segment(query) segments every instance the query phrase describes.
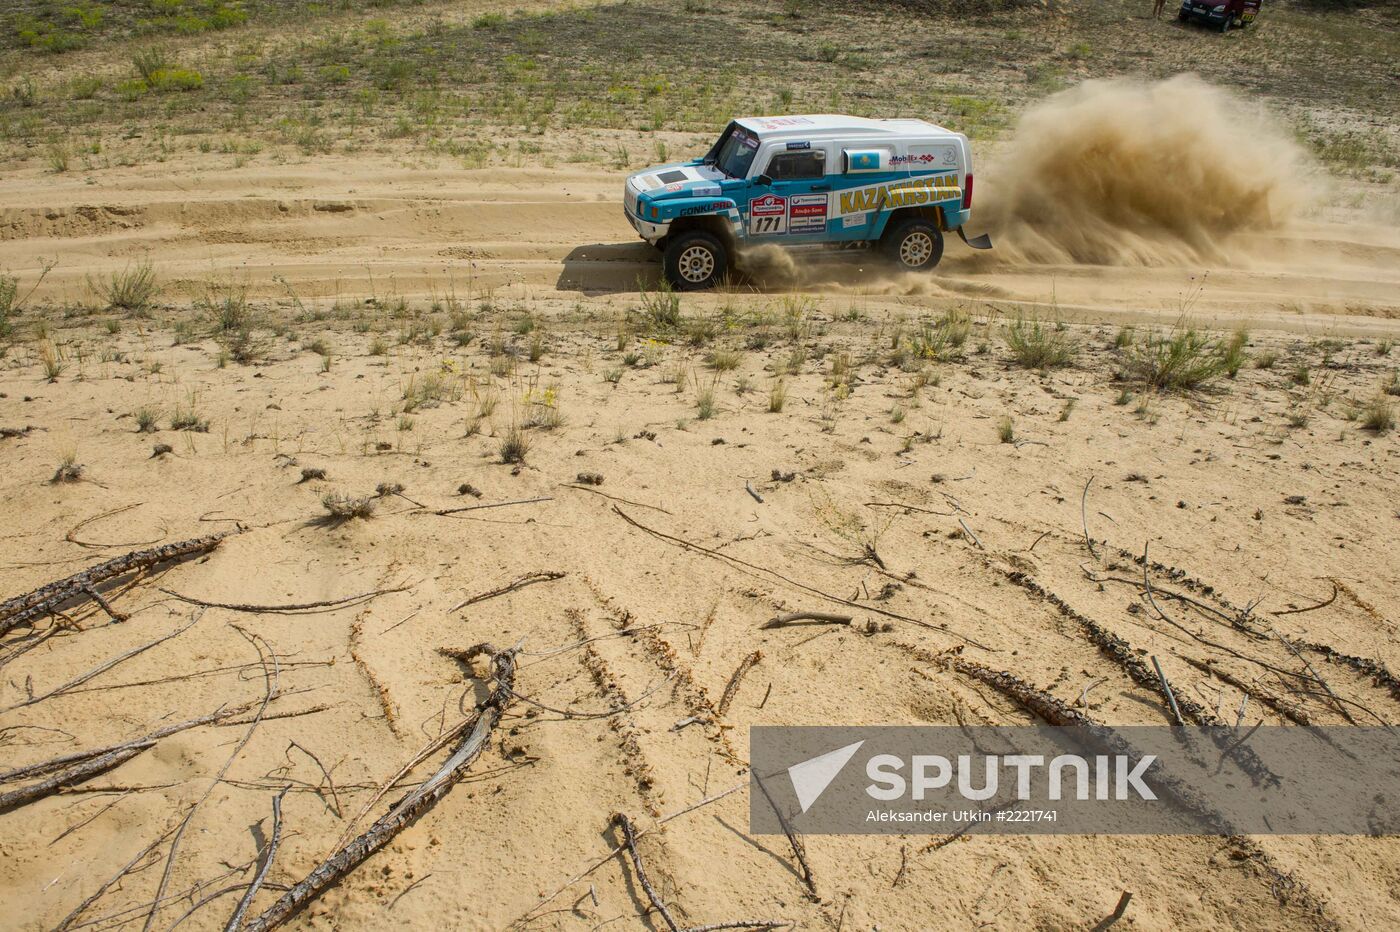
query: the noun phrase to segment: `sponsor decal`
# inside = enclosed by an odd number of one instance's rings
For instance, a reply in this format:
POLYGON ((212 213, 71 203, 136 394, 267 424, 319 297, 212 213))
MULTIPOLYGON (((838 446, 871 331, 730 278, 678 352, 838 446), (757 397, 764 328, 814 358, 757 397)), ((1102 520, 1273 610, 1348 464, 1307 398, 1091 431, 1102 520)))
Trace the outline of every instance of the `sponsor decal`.
POLYGON ((891 164, 932 163, 937 157, 930 153, 924 153, 917 155, 905 155, 901 156, 897 155, 890 159, 891 164))
POLYGON ((961 192, 956 175, 946 174, 877 185, 840 192, 838 215, 843 215, 868 211, 938 203, 961 198, 961 192))
POLYGON ((851 228, 863 225, 868 221, 868 215, 864 213, 847 215, 842 218, 844 228, 851 228))
POLYGON ((682 183, 677 182, 666 185, 665 190, 669 192, 676 192, 682 190, 684 186, 682 183))
POLYGON ((749 206, 749 235, 770 235, 786 233, 787 223, 788 198, 768 193, 762 197, 751 200, 749 206))
POLYGON ((721 193, 721 186, 714 184, 701 184, 693 187, 691 191, 692 196, 697 197, 718 197, 721 193))
POLYGON ((687 208, 680 211, 680 216, 688 216, 697 215, 715 212, 727 209, 727 202, 715 202, 710 204, 699 205, 687 208))
POLYGON ((792 195, 789 200, 788 221, 788 234, 825 233, 828 211, 828 197, 824 194, 792 195))
POLYGON ((786 150, 805 150, 810 148, 811 144, 807 141, 795 141, 786 143, 786 150))

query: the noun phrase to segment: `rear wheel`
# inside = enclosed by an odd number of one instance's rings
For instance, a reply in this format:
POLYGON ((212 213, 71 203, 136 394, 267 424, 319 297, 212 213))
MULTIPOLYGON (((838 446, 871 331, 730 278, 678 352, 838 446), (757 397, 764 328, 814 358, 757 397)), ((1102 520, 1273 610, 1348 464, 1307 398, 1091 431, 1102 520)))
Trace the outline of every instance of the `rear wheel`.
POLYGON ((943 234, 934 223, 920 217, 912 217, 900 222, 885 235, 882 246, 887 258, 903 271, 917 272, 931 270, 940 262, 943 251, 943 234))
POLYGON ((667 238, 663 261, 666 280, 677 290, 686 291, 703 290, 717 286, 728 272, 728 254, 724 246, 717 237, 700 229, 667 238))

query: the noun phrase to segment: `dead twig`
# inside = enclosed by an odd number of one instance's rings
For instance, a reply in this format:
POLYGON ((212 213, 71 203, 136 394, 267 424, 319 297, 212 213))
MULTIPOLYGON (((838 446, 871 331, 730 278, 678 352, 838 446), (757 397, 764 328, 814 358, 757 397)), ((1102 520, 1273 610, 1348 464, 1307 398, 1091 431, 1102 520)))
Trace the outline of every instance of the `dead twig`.
POLYGON ((1186 725, 1169 682, 1156 656, 1152 655, 1150 659, 1154 668, 1176 724, 1180 726, 1186 725))
POLYGON ((1333 581, 1333 590, 1331 596, 1325 600, 1316 604, 1299 608, 1269 612, 1273 615, 1280 616, 1309 612, 1329 606, 1335 601, 1339 594, 1340 590, 1337 584, 1333 581))
POLYGON ((806 856, 805 847, 799 836, 795 833, 786 817, 771 796, 756 769, 752 774, 753 779, 768 802, 788 839, 792 851, 801 869, 801 877, 808 890, 808 894, 814 901, 818 899, 815 878, 806 856))
POLYGON ((238 932, 244 917, 253 900, 263 883, 275 857, 281 834, 282 825, 281 804, 287 789, 285 788, 273 797, 273 825, 260 866, 252 882, 247 889, 225 927, 224 932, 238 932))
POLYGON ((817 623, 850 624, 853 620, 852 616, 834 613, 827 613, 808 611, 801 611, 775 616, 760 626, 760 629, 770 629, 782 627, 800 621, 811 621, 817 623))
POLYGON ((1089 489, 1094 477, 1092 474, 1086 482, 1081 499, 1081 517, 1084 536, 1086 544, 1091 554, 1096 560, 1099 558, 1097 553, 1094 548, 1092 537, 1090 536, 1087 524, 1087 497, 1089 489))
POLYGON ((735 670, 728 682, 716 711, 718 716, 722 718, 726 713, 744 678, 752 667, 762 659, 762 651, 755 650, 744 659, 735 670))
POLYGON ((471 511, 552 501, 552 496, 546 496, 527 499, 473 505, 433 511, 432 514, 439 516, 446 516, 471 511))
POLYGON ((1341 715, 1352 725, 1357 724, 1352 715, 1347 711, 1346 706, 1307 658, 1290 642, 1280 633, 1280 632, 1274 631, 1275 636, 1294 656, 1301 661, 1311 676, 1330 698, 1341 715))
POLYGON ((497 686, 479 708, 466 739, 432 776, 396 804, 360 836, 340 849, 284 894, 281 898, 245 927, 246 932, 266 932, 279 926, 321 895, 324 890, 345 876, 388 843, 402 830, 428 811, 460 781, 480 755, 500 718, 511 703, 517 646, 500 652, 488 644, 480 644, 477 651, 490 655, 493 673, 497 686))
POLYGON ((143 925, 143 932, 148 932, 154 924, 171 877, 183 835, 199 809, 225 777, 229 769, 248 743, 261 722, 263 713, 278 693, 280 672, 277 655, 270 646, 266 647, 268 656, 264 656, 265 640, 240 628, 233 626, 257 651, 264 675, 264 695, 258 710, 245 733, 237 743, 203 794, 190 808, 175 830, 159 884, 143 925))
POLYGON ((86 672, 45 693, 15 704, 2 711, 9 711, 28 706, 62 694, 77 687, 123 662, 183 633, 199 621, 203 613, 203 609, 196 612, 190 621, 174 631, 139 646, 108 660, 86 672))
POLYGON ((254 614, 298 613, 314 609, 340 607, 369 600, 382 595, 407 591, 412 585, 404 585, 396 587, 374 590, 336 599, 294 604, 264 605, 211 602, 184 595, 169 589, 159 588, 159 591, 180 601, 205 608, 212 608, 254 614))
POLYGON ((595 488, 583 485, 566 483, 563 487, 588 492, 606 498, 615 502, 619 502, 663 513, 669 515, 674 514, 662 507, 634 501, 611 495, 595 488))
POLYGON ((753 488, 751 481, 746 480, 745 485, 746 490, 751 497, 758 503, 762 504, 764 500, 760 494, 753 488))
POLYGON ((687 549, 701 553, 746 571, 762 574, 809 593, 832 602, 891 618, 921 627, 946 633, 976 647, 991 652, 996 650, 944 626, 935 624, 875 606, 863 604, 836 596, 783 575, 765 567, 742 560, 724 553, 645 526, 614 505, 613 511, 626 522, 645 533, 687 549))
POLYGON ((980 549, 986 549, 976 534, 962 518, 958 518, 959 523, 970 540, 980 549))
POLYGON ((156 838, 114 874, 99 886, 97 890, 82 901, 79 905, 60 921, 54 932, 66 932, 83 913, 94 904, 113 886, 129 873, 171 835, 174 830, 173 825, 156 838))
MULTIPOLYGON (((300 751, 314 762, 320 770, 329 788, 332 798, 334 812, 338 818, 344 818, 337 790, 333 779, 330 773, 319 758, 312 752, 294 740, 290 740, 284 755, 290 763, 290 752, 293 747, 300 751)), ((319 784, 316 789, 319 791, 319 784)))
POLYGON ((612 815, 612 822, 620 828, 633 865, 634 873, 652 905, 662 917, 671 932, 679 932, 681 928, 651 884, 646 874, 636 843, 636 834, 630 821, 625 814, 618 812, 612 815))
POLYGON ((1123 891, 1113 912, 1094 926, 1092 932, 1104 932, 1120 920, 1124 915, 1133 896, 1131 892, 1123 891))
MULTIPOLYGON (((581 881, 606 864, 624 850, 625 845, 618 845, 596 860, 580 873, 567 880, 550 894, 541 898, 522 918, 523 921, 554 900, 568 888, 581 881)), ((655 825, 660 826, 741 791, 749 785, 746 781, 731 786, 727 789, 667 815, 659 819, 655 825)), ((651 830, 645 829, 637 834, 638 839, 644 836, 651 830)))
MULTIPOLYGON (((77 763, 140 745, 148 747, 164 737, 191 728, 213 723, 242 714, 252 708, 252 702, 242 705, 216 711, 197 718, 169 725, 140 737, 126 742, 75 752, 0 773, 0 783, 7 782, 52 772, 77 763)), ((64 781, 65 785, 75 781, 64 781)))
POLYGON ((87 518, 80 522, 65 534, 65 540, 78 546, 93 549, 103 549, 117 547, 127 547, 148 546, 158 542, 164 536, 151 540, 135 542, 123 542, 107 544, 90 542, 76 538, 77 532, 83 528, 95 522, 133 509, 141 506, 143 502, 136 502, 87 518))
POLYGON ((502 586, 471 597, 449 608, 448 613, 457 611, 467 606, 537 583, 560 579, 567 575, 563 572, 550 570, 527 573, 502 586))

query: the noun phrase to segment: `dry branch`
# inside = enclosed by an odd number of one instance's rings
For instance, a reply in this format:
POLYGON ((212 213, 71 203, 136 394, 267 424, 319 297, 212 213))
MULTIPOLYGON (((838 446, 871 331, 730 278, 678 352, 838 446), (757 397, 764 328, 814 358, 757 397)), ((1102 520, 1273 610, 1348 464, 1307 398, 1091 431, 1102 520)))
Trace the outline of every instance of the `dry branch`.
POLYGON ((229 769, 251 739, 260 723, 268 705, 277 696, 280 671, 275 651, 259 637, 235 626, 236 631, 252 644, 257 651, 264 675, 264 694, 257 712, 248 727, 200 798, 191 806, 174 832, 156 894, 143 925, 143 932, 149 932, 155 921, 172 874, 183 835, 202 805, 224 779, 229 769), (270 658, 264 657, 263 650, 265 645, 270 658))
POLYGON ((439 516, 446 516, 464 512, 510 506, 552 501, 552 496, 525 499, 474 505, 433 511, 432 514, 439 516))
POLYGON ((43 694, 31 697, 23 702, 17 703, 3 710, 8 711, 28 706, 62 694, 113 668, 121 663, 179 635, 199 621, 203 614, 203 610, 196 612, 189 622, 172 632, 138 646, 104 662, 86 672, 43 694))
POLYGON ((671 515, 673 513, 658 506, 643 503, 611 495, 595 488, 583 485, 565 483, 564 487, 587 492, 615 501, 671 515))
POLYGON ((1082 494, 1081 501, 1081 515, 1083 531, 1086 544, 1092 556, 1097 560, 1098 555, 1094 548, 1093 540, 1089 533, 1087 523, 1087 497, 1093 478, 1092 474, 1087 481, 1082 494))
POLYGON ((567 573, 552 570, 527 573, 505 585, 473 596, 448 609, 449 614, 465 607, 536 583, 555 580, 563 578, 567 573))
POLYGON ((97 585, 139 569, 148 568, 166 562, 208 552, 219 546, 224 538, 241 532, 240 528, 145 550, 135 551, 94 566, 67 578, 50 583, 0 604, 0 635, 53 612, 74 599, 94 596, 97 585))
POLYGON ((620 827, 638 881, 653 906, 661 916, 671 932, 679 932, 680 927, 660 897, 652 886, 643 866, 640 854, 637 848, 635 831, 630 821, 624 813, 613 813, 612 822, 620 827))
POLYGON ((721 718, 725 715, 744 678, 752 667, 762 659, 762 651, 755 650, 744 659, 736 669, 728 682, 716 711, 721 718))
POLYGON ((643 525, 614 505, 613 511, 630 525, 648 534, 686 549, 707 555, 746 572, 750 571, 767 576, 831 602, 866 611, 950 635, 981 649, 993 652, 993 649, 947 627, 871 605, 864 604, 842 598, 797 581, 768 568, 739 559, 716 549, 709 548, 643 525))
POLYGON ((219 710, 197 718, 169 725, 140 737, 126 742, 75 752, 0 773, 0 783, 7 782, 52 772, 74 764, 139 745, 148 747, 162 738, 187 729, 217 722, 240 715, 252 708, 253 703, 246 703, 239 706, 219 710))
POLYGON ((1340 589, 1334 581, 1332 595, 1325 600, 1316 604, 1299 608, 1276 611, 1270 613, 1276 616, 1288 615, 1308 612, 1323 608, 1332 604, 1338 596, 1340 589))
POLYGON ((412 587, 408 585, 374 590, 342 598, 304 603, 273 605, 264 605, 211 602, 187 596, 169 589, 159 588, 160 591, 180 601, 206 608, 213 608, 255 614, 296 613, 315 609, 340 607, 369 600, 378 596, 406 591, 412 587))
POLYGON ((4 813, 60 791, 63 787, 82 782, 116 767, 154 746, 155 742, 148 740, 130 744, 87 759, 40 782, 16 789, 0 795, 0 813, 4 813))
POLYGON ((172 826, 155 839, 86 898, 56 925, 54 932, 66 932, 79 917, 105 894, 113 885, 117 883, 159 846, 175 830, 172 826))
POLYGON ((243 928, 248 932, 266 932, 280 925, 321 895, 324 890, 345 876, 388 843, 401 831, 428 811, 462 779, 483 750, 495 726, 511 702, 517 647, 500 652, 488 644, 478 645, 478 653, 490 654, 496 687, 480 707, 470 732, 462 743, 433 776, 397 803, 358 838, 341 848, 283 895, 279 900, 243 928))
POLYGON ((807 888, 808 894, 814 901, 819 899, 814 875, 806 857, 805 846, 767 789, 757 771, 752 771, 752 777, 775 814, 790 844, 791 849, 801 869, 801 877, 807 888))
POLYGON ((273 797, 273 826, 260 867, 252 882, 247 889, 225 927, 224 932, 238 932, 247 911, 264 881, 274 859, 280 840, 282 824, 281 808, 282 800, 288 789, 284 789, 273 797))
POLYGON ((810 621, 819 623, 850 624, 853 620, 852 616, 840 614, 804 611, 776 615, 759 627, 763 629, 771 629, 785 626, 792 623, 802 621, 810 621))

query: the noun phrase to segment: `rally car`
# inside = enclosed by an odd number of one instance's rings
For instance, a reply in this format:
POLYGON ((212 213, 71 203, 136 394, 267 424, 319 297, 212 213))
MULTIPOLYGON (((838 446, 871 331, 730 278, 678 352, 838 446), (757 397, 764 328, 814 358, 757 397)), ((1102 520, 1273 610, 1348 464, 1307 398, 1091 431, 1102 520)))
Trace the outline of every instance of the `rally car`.
POLYGON ((761 243, 824 248, 878 247, 901 270, 920 271, 935 267, 943 254, 943 233, 955 231, 973 248, 991 248, 986 235, 969 240, 963 230, 970 217, 974 179, 967 136, 918 119, 872 119, 835 115, 797 115, 733 120, 703 158, 652 168, 630 175, 625 184, 624 207, 627 219, 642 238, 662 251, 666 279, 679 291, 712 288, 728 275, 740 247, 761 243))
POLYGON ((1222 32, 1227 32, 1232 28, 1245 28, 1256 18, 1261 6, 1261 0, 1227 0, 1223 3, 1216 0, 1183 0, 1177 17, 1182 21, 1197 20, 1216 27, 1222 32))

